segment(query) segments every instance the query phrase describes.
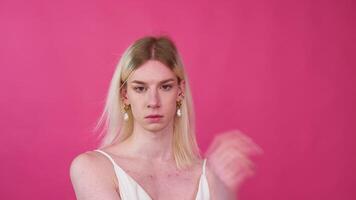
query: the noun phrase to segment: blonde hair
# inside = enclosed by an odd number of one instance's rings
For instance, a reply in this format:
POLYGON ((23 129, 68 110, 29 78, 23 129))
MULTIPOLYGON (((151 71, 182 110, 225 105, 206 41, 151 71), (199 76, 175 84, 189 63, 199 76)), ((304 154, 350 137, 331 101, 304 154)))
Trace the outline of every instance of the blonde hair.
POLYGON ((165 36, 157 37, 147 36, 138 40, 128 47, 121 58, 117 66, 110 84, 109 90, 107 96, 105 107, 96 127, 96 131, 99 127, 105 126, 100 135, 102 138, 100 147, 104 147, 114 143, 123 141, 132 135, 133 125, 133 118, 131 108, 127 112, 129 116, 127 121, 124 120, 123 108, 124 104, 121 97, 121 91, 122 87, 126 87, 126 82, 132 72, 143 64, 149 60, 156 60, 161 62, 171 69, 177 77, 179 84, 183 79, 185 82, 185 94, 180 108, 182 113, 181 117, 175 117, 174 122, 172 147, 175 160, 178 168, 182 168, 190 166, 195 161, 200 158, 200 154, 195 135, 195 126, 193 104, 190 88, 187 75, 184 70, 182 61, 174 44, 171 39, 165 36))

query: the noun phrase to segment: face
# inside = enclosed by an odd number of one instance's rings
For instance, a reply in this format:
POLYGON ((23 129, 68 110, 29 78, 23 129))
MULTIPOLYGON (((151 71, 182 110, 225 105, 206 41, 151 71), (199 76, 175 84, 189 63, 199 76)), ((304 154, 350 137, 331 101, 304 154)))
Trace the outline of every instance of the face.
POLYGON ((156 132, 162 130, 168 126, 173 126, 174 118, 176 114, 176 102, 182 100, 184 89, 184 80, 178 86, 178 80, 173 71, 159 61, 149 60, 132 72, 127 81, 127 87, 123 91, 122 95, 125 103, 130 105, 134 120, 134 126, 138 125, 147 130, 152 132, 156 132))

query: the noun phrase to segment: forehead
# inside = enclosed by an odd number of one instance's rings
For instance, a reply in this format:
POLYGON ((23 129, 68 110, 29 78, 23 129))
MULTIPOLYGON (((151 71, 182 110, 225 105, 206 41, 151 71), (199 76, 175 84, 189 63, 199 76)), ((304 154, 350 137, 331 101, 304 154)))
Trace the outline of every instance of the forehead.
POLYGON ((169 79, 171 78, 176 79, 176 77, 173 71, 168 67, 162 63, 158 61, 154 60, 149 60, 132 72, 131 76, 129 77, 128 82, 130 82, 134 80, 136 80, 148 83, 152 83, 159 82, 163 80, 169 79))

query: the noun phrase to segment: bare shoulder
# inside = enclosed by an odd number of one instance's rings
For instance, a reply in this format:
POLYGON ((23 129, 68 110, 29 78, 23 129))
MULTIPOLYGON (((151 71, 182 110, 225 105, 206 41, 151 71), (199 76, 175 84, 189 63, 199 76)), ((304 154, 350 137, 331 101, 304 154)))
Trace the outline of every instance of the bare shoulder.
POLYGON ((105 163, 100 160, 100 158, 95 152, 91 151, 88 151, 83 153, 76 156, 72 161, 70 167, 70 176, 74 178, 81 178, 89 176, 88 178, 92 177, 96 174, 100 173, 101 169, 105 164, 105 163))
POLYGON ((73 159, 70 166, 70 176, 71 180, 76 196, 78 200, 104 199, 110 199, 114 200, 120 199, 115 186, 114 179, 115 175, 110 161, 103 157, 97 152, 90 151, 80 154, 73 159))
POLYGON ((75 173, 80 171, 84 168, 83 167, 87 166, 87 168, 91 168, 95 167, 97 158, 96 159, 97 155, 93 154, 95 153, 91 151, 87 151, 89 152, 85 152, 78 155, 72 160, 70 169, 71 173, 73 172, 75 173))

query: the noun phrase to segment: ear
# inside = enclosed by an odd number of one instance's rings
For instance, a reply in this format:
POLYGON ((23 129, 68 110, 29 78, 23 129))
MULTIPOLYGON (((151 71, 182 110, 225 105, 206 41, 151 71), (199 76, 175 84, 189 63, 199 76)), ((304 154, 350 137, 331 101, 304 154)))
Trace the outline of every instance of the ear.
POLYGON ((179 85, 178 86, 178 95, 177 99, 178 101, 182 101, 184 99, 185 95, 185 80, 181 80, 179 85))
POLYGON ((127 92, 127 87, 124 86, 120 91, 120 97, 122 100, 124 104, 129 105, 129 102, 127 92))

